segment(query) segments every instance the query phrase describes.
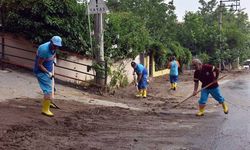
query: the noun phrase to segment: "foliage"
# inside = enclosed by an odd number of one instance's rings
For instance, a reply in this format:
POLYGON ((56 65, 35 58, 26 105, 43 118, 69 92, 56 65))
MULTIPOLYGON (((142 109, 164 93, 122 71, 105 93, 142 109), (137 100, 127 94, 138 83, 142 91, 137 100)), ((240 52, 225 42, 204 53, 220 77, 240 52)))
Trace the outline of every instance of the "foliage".
POLYGON ((126 73, 125 66, 122 62, 115 71, 110 72, 111 78, 111 80, 109 84, 109 88, 113 89, 114 88, 124 87, 128 85, 129 84, 128 79, 126 73))
POLYGON ((172 51, 172 55, 176 56, 176 58, 180 63, 180 65, 184 64, 188 64, 191 60, 192 59, 192 55, 190 51, 188 49, 181 46, 180 43, 175 41, 176 42, 172 42, 167 45, 170 50, 172 51))
POLYGON ((89 41, 87 21, 86 8, 84 5, 80 5, 76 3, 76 0, 25 0, 11 0, 7 1, 3 1, 6 8, 5 29, 10 32, 16 33, 20 33, 24 35, 38 45, 46 41, 43 40, 48 40, 54 35, 58 35, 62 37, 63 41, 64 49, 77 52, 86 55, 90 54, 89 47, 89 41))
POLYGON ((204 63, 209 63, 210 56, 209 55, 205 53, 202 53, 198 55, 198 58, 204 63))
MULTIPOLYGON (((225 8, 222 8, 223 13, 222 30, 219 30, 218 18, 220 14, 220 10, 217 0, 199 0, 201 6, 197 12, 187 12, 182 23, 177 22, 173 0, 167 3, 163 0, 107 0, 107 4, 111 13, 106 16, 104 37, 105 47, 105 55, 106 59, 119 60, 126 58, 133 58, 143 52, 154 53, 157 64, 156 68, 161 68, 165 65, 167 58, 170 54, 176 55, 181 64, 190 62, 192 55, 201 57, 208 63, 218 64, 221 59, 228 63, 232 62, 239 57, 241 62, 250 57, 250 26, 247 14, 241 11, 237 12, 233 12, 225 8)), ((63 37, 64 49, 76 52, 85 55, 91 55, 88 22, 88 17, 86 14, 86 4, 77 4, 75 0, 9 0, 3 2, 5 9, 5 23, 6 31, 16 33, 21 33, 38 44, 43 43, 45 39, 49 40, 54 35, 59 35, 63 37)), ((90 17, 91 21, 93 21, 93 17, 90 17)))
POLYGON ((150 54, 153 56, 154 56, 155 64, 156 65, 155 68, 157 70, 166 69, 167 64, 169 55, 170 55, 170 51, 166 48, 165 47, 162 43, 158 42, 154 42, 149 45, 148 52, 150 54))
POLYGON ((141 21, 145 23, 145 27, 149 34, 148 36, 149 44, 145 50, 150 54, 154 54, 156 65, 156 70, 166 68, 167 59, 169 55, 169 49, 164 44, 176 38, 176 33, 179 28, 176 28, 177 24, 176 16, 174 12, 175 8, 172 0, 168 3, 164 3, 164 0, 155 0, 151 1, 147 0, 125 0, 127 1, 108 0, 108 6, 111 11, 115 13, 124 12, 129 12, 138 17, 141 21))
POLYGON ((148 32, 146 28, 145 29, 145 24, 141 21, 139 17, 135 16, 131 13, 126 12, 123 12, 119 13, 112 13, 107 16, 108 19, 106 28, 105 37, 105 50, 106 48, 105 55, 106 57, 111 59, 118 60, 126 58, 134 58, 142 52, 143 52, 148 44, 149 39, 148 38, 148 32))
POLYGON ((192 55, 189 49, 188 49, 184 47, 183 46, 184 55, 183 59, 180 61, 184 64, 190 64, 190 63, 192 59, 192 55))
POLYGON ((178 40, 182 46, 188 48, 195 56, 199 55, 205 59, 208 63, 218 64, 222 60, 228 63, 233 63, 239 56, 242 62, 243 57, 246 58, 249 56, 249 31, 249 23, 247 15, 243 12, 239 12, 233 13, 225 8, 222 8, 223 14, 222 26, 222 30, 220 32, 219 27, 218 18, 220 14, 220 9, 217 5, 217 0, 204 1, 206 0, 199 0, 201 6, 197 12, 187 12, 184 19, 186 21, 178 26, 180 30, 177 33, 178 40))
POLYGON ((205 52, 209 54, 214 54, 215 50, 218 45, 219 36, 218 33, 218 27, 216 24, 216 22, 207 24, 206 23, 204 19, 200 14, 196 13, 187 13, 185 17, 185 22, 181 27, 181 29, 178 35, 180 43, 185 47, 191 50, 192 54, 196 55, 202 52, 205 52))
POLYGON ((96 75, 100 75, 100 78, 103 78, 105 74, 106 71, 107 73, 107 75, 110 71, 110 67, 105 68, 105 66, 104 68, 105 64, 98 62, 100 63, 94 62, 93 63, 91 67, 95 70, 96 74, 96 75))
POLYGON ((227 15, 226 13, 225 20, 226 24, 224 25, 226 30, 223 30, 223 35, 225 38, 225 42, 223 52, 222 54, 223 58, 224 59, 229 62, 233 62, 234 61, 239 57, 240 57, 240 54, 248 54, 247 50, 248 51, 250 51, 249 47, 248 46, 249 42, 249 38, 248 38, 250 34, 249 29, 249 22, 246 22, 247 18, 247 17, 244 13, 240 13, 235 15, 228 13, 227 15))
POLYGON ((173 32, 177 29, 175 28, 176 22, 176 16, 174 13, 175 8, 172 1, 171 0, 168 4, 164 3, 164 0, 125 0, 121 1, 113 0, 108 0, 108 5, 109 9, 113 12, 130 12, 139 17, 140 17, 143 22, 145 22, 147 28, 150 34, 150 38, 154 41, 165 42, 175 36, 175 32, 173 32))

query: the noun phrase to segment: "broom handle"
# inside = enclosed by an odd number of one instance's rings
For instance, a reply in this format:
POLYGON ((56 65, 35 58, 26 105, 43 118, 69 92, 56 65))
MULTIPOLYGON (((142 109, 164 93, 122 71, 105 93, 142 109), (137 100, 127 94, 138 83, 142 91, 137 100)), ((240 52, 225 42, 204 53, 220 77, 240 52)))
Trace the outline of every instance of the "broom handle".
POLYGON ((55 87, 54 89, 55 85, 55 78, 54 80, 55 68, 56 59, 55 57, 53 62, 52 69, 52 99, 56 98, 55 97, 55 89, 54 91, 55 87))

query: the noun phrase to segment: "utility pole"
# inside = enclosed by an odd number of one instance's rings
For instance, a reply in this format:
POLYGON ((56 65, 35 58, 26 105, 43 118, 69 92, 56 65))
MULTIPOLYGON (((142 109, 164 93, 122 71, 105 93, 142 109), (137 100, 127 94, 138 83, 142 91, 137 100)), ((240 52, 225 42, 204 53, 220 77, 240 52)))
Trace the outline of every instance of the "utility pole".
POLYGON ((90 0, 88 8, 88 14, 94 14, 94 36, 95 41, 94 56, 97 64, 97 68, 95 68, 96 74, 95 79, 97 84, 103 86, 105 85, 105 69, 104 50, 104 41, 103 22, 103 14, 106 13, 107 13, 108 9, 104 1, 102 0, 90 0))
POLYGON ((102 85, 106 84, 105 83, 105 70, 104 63, 105 65, 104 58, 104 45, 103 28, 103 17, 102 13, 98 14, 95 14, 94 27, 94 35, 96 43, 95 50, 95 57, 98 67, 96 71, 96 80, 97 84, 102 85))
POLYGON ((1 62, 0 60, 1 64, 1 70, 4 70, 4 61, 3 61, 5 57, 4 55, 5 53, 5 45, 4 47, 5 42, 4 35, 5 35, 4 30, 4 8, 5 8, 2 1, 1 2, 0 6, 1 10, 0 9, 1 17, 1 25, 0 23, 1 31, 1 62))
POLYGON ((223 15, 223 8, 230 8, 230 11, 238 11, 240 7, 240 0, 220 0, 220 4, 219 6, 220 10, 219 19, 219 31, 220 33, 219 38, 220 42, 219 40, 220 56, 220 70, 224 70, 225 68, 224 59, 223 61, 222 54, 223 49, 222 42, 222 31, 223 17, 222 19, 223 15))

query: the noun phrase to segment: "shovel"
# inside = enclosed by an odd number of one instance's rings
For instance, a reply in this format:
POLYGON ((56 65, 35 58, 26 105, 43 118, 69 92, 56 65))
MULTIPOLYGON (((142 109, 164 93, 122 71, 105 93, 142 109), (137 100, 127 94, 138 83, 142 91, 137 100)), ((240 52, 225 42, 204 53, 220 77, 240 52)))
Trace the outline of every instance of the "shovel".
POLYGON ((134 80, 134 84, 136 88, 137 93, 139 91, 138 87, 137 80, 135 73, 133 75, 134 80))
MULTIPOLYGON (((52 68, 52 99, 54 99, 55 95, 55 76, 54 78, 55 71, 54 70, 56 62, 56 58, 54 58, 54 60, 52 68)), ((60 109, 56 104, 51 101, 51 105, 52 104, 50 107, 58 109, 60 109)))

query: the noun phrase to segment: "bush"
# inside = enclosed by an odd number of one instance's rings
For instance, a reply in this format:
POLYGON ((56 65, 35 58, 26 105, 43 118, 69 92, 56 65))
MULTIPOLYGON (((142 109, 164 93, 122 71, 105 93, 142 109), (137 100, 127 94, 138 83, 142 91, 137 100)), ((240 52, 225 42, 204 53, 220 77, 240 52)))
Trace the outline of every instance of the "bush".
POLYGON ((16 0, 14 1, 4 1, 4 6, 6 7, 5 20, 5 30, 9 32, 15 33, 19 33, 25 36, 27 39, 32 41, 36 44, 40 44, 50 39, 54 35, 58 35, 62 37, 63 41, 63 49, 70 51, 76 52, 81 54, 88 55, 92 53, 89 49, 90 45, 89 40, 88 25, 88 21, 86 13, 86 7, 83 5, 77 4, 76 0, 69 0, 65 1, 59 0, 16 0))

